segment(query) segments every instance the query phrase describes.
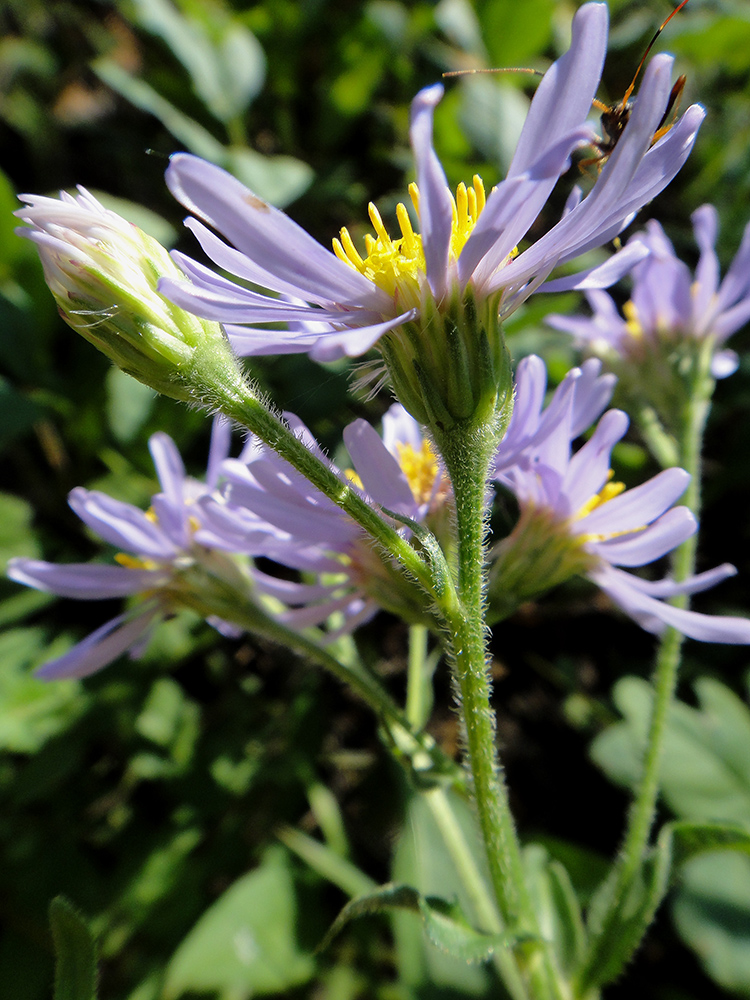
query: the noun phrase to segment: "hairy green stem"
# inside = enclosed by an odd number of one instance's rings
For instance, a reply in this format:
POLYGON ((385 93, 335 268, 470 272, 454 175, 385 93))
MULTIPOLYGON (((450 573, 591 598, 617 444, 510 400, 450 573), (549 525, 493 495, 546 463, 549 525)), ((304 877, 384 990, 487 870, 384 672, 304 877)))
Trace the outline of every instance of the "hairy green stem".
MULTIPOLYGON (((455 497, 458 557, 457 600, 445 608, 450 635, 452 667, 465 729, 464 735, 479 823, 486 851, 491 883, 503 926, 509 931, 538 934, 536 917, 525 881, 520 845, 510 807, 508 792, 495 747, 495 716, 491 705, 486 626, 484 617, 486 573, 485 566, 486 511, 485 504, 489 464, 496 443, 492 427, 456 424, 438 443, 452 482, 455 497)), ((515 958, 525 977, 531 995, 538 1000, 551 1000, 562 995, 554 972, 546 941, 527 952, 516 951, 515 958)))
MULTIPOLYGON (((425 755, 443 778, 452 777, 455 787, 461 787, 464 783, 460 770, 440 748, 429 734, 420 731, 420 727, 413 725, 408 717, 383 687, 377 677, 362 667, 358 668, 348 665, 332 655, 309 636, 286 626, 264 610, 258 603, 248 602, 243 605, 238 603, 236 590, 229 588, 226 597, 222 596, 221 605, 217 602, 215 610, 220 617, 253 633, 271 640, 326 670, 356 693, 379 717, 399 751, 410 758, 415 766, 424 771, 425 755)), ((189 595, 181 593, 181 602, 190 606, 189 595)), ((202 603, 198 611, 205 615, 206 609, 202 603)), ((216 592, 221 588, 221 582, 216 583, 216 592)))
POLYGON ((199 353, 193 363, 197 373, 196 383, 204 392, 203 405, 219 411, 255 434, 346 513, 374 539, 386 553, 390 554, 432 599, 436 598, 434 573, 416 550, 396 530, 341 479, 302 442, 279 417, 273 413, 243 377, 238 368, 230 369, 225 365, 215 372, 211 370, 210 360, 199 353))

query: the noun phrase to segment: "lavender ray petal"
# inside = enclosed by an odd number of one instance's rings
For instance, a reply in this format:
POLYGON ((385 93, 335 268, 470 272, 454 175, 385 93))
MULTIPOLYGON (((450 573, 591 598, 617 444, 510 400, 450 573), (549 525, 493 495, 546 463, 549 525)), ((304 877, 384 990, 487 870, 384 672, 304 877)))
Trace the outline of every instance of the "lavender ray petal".
POLYGON ((410 322, 416 318, 419 313, 414 309, 383 322, 342 331, 335 330, 320 336, 314 347, 308 353, 313 360, 323 362, 334 361, 344 357, 358 357, 370 350, 384 334, 404 323, 410 322))
POLYGON ((169 574, 161 570, 133 569, 117 566, 93 564, 71 564, 59 565, 43 561, 19 557, 9 560, 6 573, 10 579, 42 591, 50 592, 62 597, 90 600, 98 600, 118 598, 161 587, 169 581, 169 574))
POLYGON ((591 3, 580 8, 573 19, 571 44, 567 52, 550 67, 536 90, 508 174, 510 178, 522 174, 538 156, 539 150, 551 145, 569 131, 584 122, 588 115, 600 80, 607 45, 608 11, 606 5, 591 3))
POLYGON ((325 332, 319 331, 301 334, 296 330, 278 330, 258 329, 225 323, 224 328, 232 347, 237 355, 241 357, 305 353, 323 337, 334 330, 333 325, 327 324, 328 328, 325 332))
POLYGON ((692 317, 692 275, 688 267, 674 255, 660 258, 652 257, 644 268, 639 271, 632 296, 632 300, 642 327, 648 332, 657 332, 661 329, 682 330, 689 328, 692 317))
POLYGON ((99 492, 77 487, 72 490, 69 496, 69 504, 76 514, 106 542, 140 555, 161 559, 172 559, 175 554, 175 548, 158 525, 151 522, 143 511, 99 492))
POLYGON ((633 533, 594 543, 587 543, 587 548, 614 565, 627 566, 641 566, 654 561, 671 551, 697 531, 697 523, 691 512, 685 507, 677 507, 669 510, 643 530, 637 530, 633 533))
POLYGON ((750 293, 747 297, 736 305, 726 310, 719 315, 713 324, 712 331, 719 343, 723 343, 727 338, 747 323, 750 318, 750 293))
POLYGON ((713 205, 705 204, 697 209, 691 216, 696 242, 700 251, 700 255, 695 274, 694 298, 693 302, 694 328, 700 328, 703 318, 712 310, 712 305, 719 288, 720 272, 718 257, 715 248, 718 231, 718 213, 713 205))
POLYGON ((359 419, 346 427, 343 433, 344 442, 363 485, 365 491, 372 500, 402 514, 413 517, 417 506, 409 483, 401 467, 395 457, 388 451, 379 435, 365 420, 359 419))
POLYGON ((638 577, 631 577, 631 585, 640 591, 652 597, 659 598, 669 598, 682 594, 695 594, 712 588, 726 579, 736 575, 738 570, 731 564, 725 563, 711 570, 692 576, 681 582, 677 582, 669 578, 657 581, 646 580, 638 577))
POLYGON ((221 414, 219 414, 213 418, 206 477, 206 485, 209 490, 215 489, 218 483, 221 467, 221 463, 229 457, 231 445, 232 423, 230 419, 221 414))
POLYGON ((345 611, 352 601, 352 595, 349 594, 341 598, 313 605, 292 609, 283 613, 278 616, 279 620, 290 627, 298 629, 302 629, 321 625, 333 614, 338 611, 345 611))
POLYGON ((600 374, 602 365, 598 359, 589 358, 580 366, 581 376, 576 383, 571 422, 571 434, 574 438, 579 436, 597 420, 611 400, 618 378, 612 373, 600 374))
POLYGON ((94 673, 108 665, 142 638, 160 612, 152 602, 143 605, 135 616, 125 614, 118 616, 98 629, 71 649, 68 653, 44 665, 35 672, 35 676, 43 680, 54 680, 66 678, 81 678, 94 673))
POLYGON ((550 258, 562 263, 610 238, 621 228, 625 219, 661 190, 676 173, 688 155, 704 113, 698 106, 692 106, 662 140, 649 150, 649 144, 666 104, 672 58, 658 54, 649 66, 629 123, 589 195, 532 246, 502 270, 502 284, 521 283, 540 271, 550 258))
POLYGON ((263 268, 295 288, 309 287, 333 300, 357 305, 373 293, 372 283, 324 248, 286 215, 260 199, 230 174, 216 166, 189 154, 180 153, 173 156, 166 172, 166 182, 173 196, 192 212, 225 236, 235 247, 253 260, 263 261, 263 268))
POLYGON ((184 501, 184 485, 186 476, 184 464, 175 443, 166 433, 158 432, 150 437, 148 446, 163 490, 167 497, 176 505, 182 505, 184 501))
MULTIPOLYGON (((335 303, 344 304, 349 301, 351 307, 361 306, 378 311, 388 311, 393 307, 390 297, 370 281, 351 269, 369 285, 369 292, 365 288, 356 301, 323 294, 323 288, 300 277, 296 282, 283 280, 276 274, 271 273, 256 260, 252 260, 244 254, 227 244, 196 219, 188 218, 185 222, 186 227, 193 232, 205 253, 214 263, 229 273, 279 294, 290 298, 329 306, 335 303)), ((181 269, 199 284, 204 284, 221 289, 234 284, 178 251, 173 251, 171 255, 181 269)))
MULTIPOLYGON (((565 495, 568 509, 564 513, 569 516, 575 516, 584 504, 601 489, 606 482, 609 472, 611 451, 613 447, 625 434, 629 425, 629 417, 621 410, 610 410, 604 414, 592 436, 571 458, 564 475, 562 490, 565 495)), ((588 518, 594 515, 590 514, 576 521, 576 528, 585 533, 598 533, 597 529, 588 527, 588 518)))
POLYGON ((745 227, 740 246, 719 289, 715 307, 718 312, 722 312, 741 298, 747 295, 750 290, 750 222, 745 227))
POLYGON ((163 494, 157 494, 152 497, 151 510, 162 533, 172 544, 175 551, 186 550, 190 543, 190 529, 187 509, 184 504, 173 502, 171 498, 163 494))
POLYGON ((254 573, 254 579, 259 589, 265 594, 282 601, 286 604, 297 606, 328 599, 335 593, 340 590, 341 584, 324 585, 320 584, 305 584, 294 581, 284 580, 256 569, 254 573))
POLYGON ((717 352, 712 358, 711 363, 711 374, 714 379, 719 380, 727 377, 733 374, 739 368, 739 357, 737 353, 730 349, 726 349, 717 352))
POLYGON ((443 86, 438 84, 420 91, 412 102, 411 111, 410 137, 415 160, 420 207, 419 211, 427 280, 434 297, 439 303, 447 293, 447 276, 453 214, 453 205, 445 174, 432 145, 433 112, 445 92, 443 86))
POLYGON ((603 504, 576 523, 583 532, 597 534, 613 534, 619 532, 634 531, 649 524, 660 516, 682 496, 690 480, 690 476, 685 470, 675 467, 663 471, 645 483, 628 490, 603 504))
POLYGON ((672 626, 687 636, 701 641, 736 644, 750 644, 750 619, 712 616, 673 607, 646 595, 631 585, 629 575, 620 571, 611 569, 605 574, 597 572, 590 574, 591 578, 618 604, 647 631, 659 634, 665 625, 672 626))
POLYGON ((302 321, 347 323, 355 327, 382 318, 380 313, 364 309, 350 310, 309 305, 299 300, 291 302, 281 299, 272 299, 226 281, 226 291, 217 291, 204 283, 198 284, 163 277, 159 282, 159 292, 179 307, 202 317, 220 322, 256 324, 274 322, 284 323, 302 321))
POLYGON ((617 252, 605 262, 573 275, 548 281, 540 286, 539 292, 558 292, 572 290, 601 289, 607 288, 618 281, 650 253, 648 249, 643 243, 631 241, 621 250, 617 252))
POLYGON ((288 533, 282 532, 245 508, 238 507, 218 502, 214 497, 206 497, 199 503, 202 528, 196 535, 198 542, 204 536, 212 548, 219 548, 223 550, 254 556, 267 554, 273 546, 281 542, 287 542, 291 539, 288 533))
POLYGON ((417 422, 400 403, 393 403, 382 417, 382 440, 386 448, 394 457, 398 458, 398 445, 410 445, 414 451, 419 451, 422 446, 423 436, 420 426, 417 422))
MULTIPOLYGON (((459 280, 462 286, 471 278, 477 288, 494 289, 498 279, 495 272, 505 261, 535 221, 576 147, 590 140, 590 129, 581 126, 563 136, 538 157, 525 173, 502 182, 491 194, 459 258, 458 265, 459 280)), ((499 273, 504 274, 505 266, 499 273)))

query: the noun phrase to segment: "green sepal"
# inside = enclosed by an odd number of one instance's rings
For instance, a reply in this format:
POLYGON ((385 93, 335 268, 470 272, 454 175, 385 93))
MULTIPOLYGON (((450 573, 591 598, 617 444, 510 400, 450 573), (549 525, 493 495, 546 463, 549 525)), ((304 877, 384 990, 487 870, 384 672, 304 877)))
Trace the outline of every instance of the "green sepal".
POLYGON ((512 947, 532 939, 530 935, 484 933, 470 926, 458 905, 434 896, 425 896, 407 884, 387 883, 374 891, 351 900, 341 911, 319 946, 318 951, 324 950, 348 922, 356 918, 376 913, 383 913, 394 909, 411 911, 420 917, 429 940, 442 951, 470 963, 487 961, 497 949, 512 947))
POLYGON ((616 905, 613 897, 617 883, 618 870, 615 866, 592 900, 588 922, 589 942, 585 957, 575 978, 577 986, 576 995, 586 996, 592 988, 603 986, 617 978, 634 955, 669 887, 672 868, 672 837, 663 836, 648 854, 630 885, 616 905))
POLYGON ((50 901, 49 916, 56 959, 54 994, 54 1000, 97 1000, 97 961, 95 940, 86 922, 65 897, 59 896, 50 901))

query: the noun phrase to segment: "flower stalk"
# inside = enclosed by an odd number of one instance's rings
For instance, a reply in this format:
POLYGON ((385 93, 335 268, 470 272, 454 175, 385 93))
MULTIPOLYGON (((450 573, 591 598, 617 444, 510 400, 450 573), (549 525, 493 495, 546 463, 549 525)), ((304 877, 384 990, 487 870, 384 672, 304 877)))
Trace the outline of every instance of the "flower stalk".
MULTIPOLYGON (((668 625, 660 637, 653 673, 653 703, 640 780, 629 811, 623 844, 614 868, 613 888, 605 911, 599 918, 599 926, 578 978, 581 997, 594 985, 604 985, 597 976, 611 946, 611 939, 628 894, 647 854, 658 803, 661 764, 670 709, 676 693, 684 634, 668 625)), ((700 490, 703 440, 714 384, 711 372, 713 345, 705 340, 697 354, 690 382, 686 385, 678 425, 670 429, 677 444, 679 463, 691 476, 683 498, 685 504, 698 519, 702 500, 700 490)), ((670 559, 673 579, 680 584, 694 574, 698 536, 696 532, 683 541, 673 552, 670 559)), ((687 610, 690 599, 686 592, 671 598, 669 604, 687 610)))
MULTIPOLYGON (((487 856, 490 878, 502 924, 509 930, 538 935, 537 923, 524 875, 520 845, 495 744, 495 716, 491 704, 485 612, 486 567, 485 558, 487 485, 491 460, 510 416, 510 397, 496 422, 459 422, 437 442, 452 482, 455 496, 458 549, 458 580, 456 600, 444 609, 449 628, 449 651, 454 679, 459 694, 466 746, 477 813, 487 856)), ((540 1000, 562 996, 547 951, 548 945, 543 942, 528 949, 527 945, 516 951, 516 959, 532 995, 540 1000)))

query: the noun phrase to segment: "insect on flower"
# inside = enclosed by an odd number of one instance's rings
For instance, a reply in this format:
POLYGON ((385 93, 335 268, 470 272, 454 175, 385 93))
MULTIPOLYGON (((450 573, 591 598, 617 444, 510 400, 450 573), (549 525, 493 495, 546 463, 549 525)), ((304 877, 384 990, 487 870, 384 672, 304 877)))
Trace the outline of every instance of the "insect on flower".
MULTIPOLYGON (((631 98, 637 79, 652 48, 662 31, 673 17, 687 4, 689 0, 683 0, 662 23, 646 48, 632 80, 623 97, 618 103, 608 105, 594 98, 593 106, 602 112, 600 118, 603 137, 593 144, 596 155, 580 162, 579 167, 583 172, 588 167, 594 165, 600 170, 615 148, 630 117, 633 105, 631 98)), ((676 113, 686 81, 685 75, 681 75, 672 87, 664 114, 652 139, 652 146, 672 127, 673 121, 667 124, 667 120, 672 112, 676 113)))
MULTIPOLYGON (((615 148, 629 120, 633 106, 631 98, 638 77, 652 48, 662 31, 673 17, 687 4, 689 0, 683 0, 662 23, 654 34, 646 48, 632 80, 623 97, 620 101, 610 105, 594 98, 592 106, 601 111, 600 119, 603 136, 591 143, 597 154, 579 162, 579 169, 584 173, 589 166, 596 165, 599 171, 615 148)), ((686 81, 686 75, 681 75, 673 86, 662 118, 652 138, 652 145, 664 136, 672 126, 686 81), (667 120, 674 111, 673 120, 667 124, 667 120)), ((501 73, 505 72, 522 73, 544 76, 539 70, 522 67, 509 67, 507 68, 480 68, 450 71, 443 74, 444 78, 482 73, 501 73)))

